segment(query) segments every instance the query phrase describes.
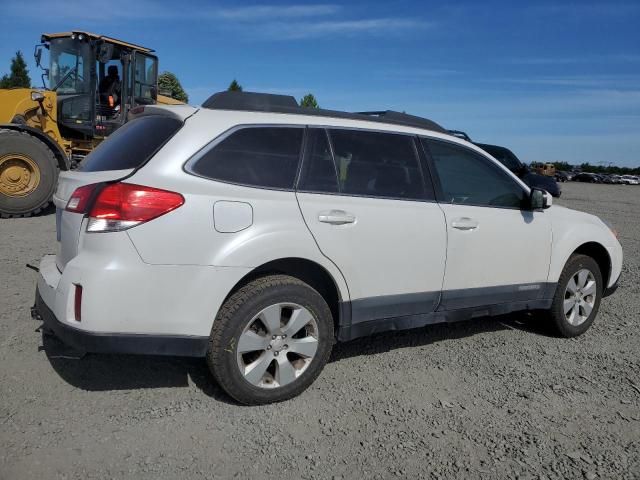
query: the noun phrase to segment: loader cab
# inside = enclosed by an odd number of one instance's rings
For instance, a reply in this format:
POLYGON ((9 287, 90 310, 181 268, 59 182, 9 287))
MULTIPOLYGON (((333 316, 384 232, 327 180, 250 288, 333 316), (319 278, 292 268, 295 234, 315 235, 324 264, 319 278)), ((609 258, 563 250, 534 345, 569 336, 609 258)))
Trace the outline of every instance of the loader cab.
MULTIPOLYGON (((48 88, 57 93, 57 121, 62 134, 66 138, 88 139, 106 137, 125 122, 130 109, 136 106, 154 104, 157 100, 157 89, 158 61, 152 50, 122 41, 86 32, 67 32, 56 34, 46 34, 42 36, 42 47, 49 49, 49 68, 44 70, 48 80, 48 88)), ((37 48, 35 60, 39 61, 41 55, 37 48)))

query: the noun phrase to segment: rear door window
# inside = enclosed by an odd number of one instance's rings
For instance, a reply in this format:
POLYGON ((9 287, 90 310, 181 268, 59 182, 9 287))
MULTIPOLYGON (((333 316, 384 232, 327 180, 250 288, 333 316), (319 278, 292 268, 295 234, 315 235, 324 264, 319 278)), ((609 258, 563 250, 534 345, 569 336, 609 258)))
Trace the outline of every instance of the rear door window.
POLYGON ((159 115, 150 115, 134 119, 118 129, 115 133, 111 135, 83 160, 79 170, 89 172, 134 169, 143 165, 181 128, 183 122, 175 118, 159 115))
POLYGON ((298 190, 311 192, 338 193, 338 181, 333 158, 329 144, 326 130, 318 128, 310 128, 308 131, 306 145, 306 152, 302 168, 300 180, 298 184, 298 190))
POLYGON ((213 147, 201 154, 188 169, 194 174, 215 180, 252 186, 281 189, 292 189, 297 172, 304 131, 304 127, 255 127, 251 126, 238 129, 216 143, 213 147))
POLYGON ((418 156, 414 144, 413 137, 400 134, 342 129, 329 129, 334 154, 341 194, 404 199, 416 199, 433 198, 432 192, 426 192, 418 156))

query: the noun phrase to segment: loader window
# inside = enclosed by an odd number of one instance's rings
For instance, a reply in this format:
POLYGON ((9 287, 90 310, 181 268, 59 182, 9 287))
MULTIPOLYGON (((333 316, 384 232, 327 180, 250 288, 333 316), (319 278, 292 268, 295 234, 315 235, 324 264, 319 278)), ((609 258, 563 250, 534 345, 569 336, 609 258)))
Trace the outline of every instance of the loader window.
POLYGON ((148 115, 133 120, 121 127, 104 141, 91 153, 84 159, 79 170, 89 172, 135 169, 143 165, 180 129, 183 124, 180 120, 162 115, 148 115))
POLYGON ((134 96, 134 103, 138 105, 143 105, 154 104, 157 98, 157 58, 138 53, 136 53, 135 60, 134 96))
POLYGON ((91 48, 89 44, 85 42, 81 42, 67 38, 51 41, 50 50, 50 73, 49 84, 50 88, 57 87, 57 92, 62 95, 67 94, 74 94, 89 93, 91 84, 90 73, 90 64, 91 48))

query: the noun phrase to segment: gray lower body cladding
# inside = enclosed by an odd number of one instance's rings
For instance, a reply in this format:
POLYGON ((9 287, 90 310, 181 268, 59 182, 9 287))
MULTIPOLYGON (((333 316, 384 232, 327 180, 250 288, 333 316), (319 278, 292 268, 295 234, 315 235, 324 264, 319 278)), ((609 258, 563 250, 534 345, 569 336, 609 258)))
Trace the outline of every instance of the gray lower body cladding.
MULTIPOLYGON (((385 331, 413 329, 436 323, 463 321, 478 317, 500 315, 522 310, 549 309, 551 305, 556 284, 545 283, 512 286, 430 292, 374 297, 341 303, 341 317, 337 337, 339 341, 347 341, 385 331)), ((198 337, 87 332, 61 323, 36 292, 35 312, 52 331, 65 343, 85 352, 188 356, 203 357, 208 349, 208 337, 198 337)))
POLYGON ((422 327, 431 324, 462 321, 480 317, 507 314, 516 311, 550 309, 556 287, 556 283, 538 283, 532 284, 450 290, 441 292, 429 292, 368 298, 341 303, 341 322, 337 335, 338 341, 347 341, 385 331, 403 330, 422 327))

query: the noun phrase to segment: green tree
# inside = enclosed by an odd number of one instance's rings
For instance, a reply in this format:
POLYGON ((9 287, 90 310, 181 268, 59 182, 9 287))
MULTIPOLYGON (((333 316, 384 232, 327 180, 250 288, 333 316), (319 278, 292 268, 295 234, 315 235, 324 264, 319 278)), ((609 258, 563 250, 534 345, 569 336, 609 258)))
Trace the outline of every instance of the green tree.
POLYGON ((230 84, 227 90, 230 91, 243 91, 243 87, 238 83, 236 79, 233 79, 233 80, 230 84))
POLYGON ((300 106, 303 107, 315 108, 319 108, 319 106, 316 99, 313 94, 309 93, 303 97, 300 101, 300 106))
POLYGON ((158 76, 158 85, 159 93, 167 95, 174 99, 187 103, 188 101, 188 94, 184 90, 175 74, 165 71, 158 76))
POLYGON ((31 86, 31 80, 29 76, 28 70, 21 51, 17 51, 15 56, 11 61, 10 74, 6 74, 0 78, 0 88, 13 88, 17 87, 28 88, 31 86))

